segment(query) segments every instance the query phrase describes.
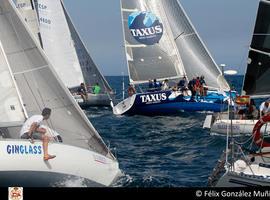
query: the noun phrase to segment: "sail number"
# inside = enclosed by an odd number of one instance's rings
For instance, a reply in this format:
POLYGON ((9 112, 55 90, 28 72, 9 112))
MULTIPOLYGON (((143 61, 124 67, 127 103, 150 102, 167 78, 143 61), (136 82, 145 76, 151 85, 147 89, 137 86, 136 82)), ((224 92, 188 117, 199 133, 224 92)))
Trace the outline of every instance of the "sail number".
POLYGON ((43 4, 38 4, 38 9, 42 9, 43 10, 47 9, 47 6, 43 4))
POLYGON ((16 8, 20 9, 26 7, 28 5, 25 3, 17 3, 16 8))
POLYGON ((46 24, 51 24, 51 20, 46 18, 41 17, 40 16, 39 21, 46 24))

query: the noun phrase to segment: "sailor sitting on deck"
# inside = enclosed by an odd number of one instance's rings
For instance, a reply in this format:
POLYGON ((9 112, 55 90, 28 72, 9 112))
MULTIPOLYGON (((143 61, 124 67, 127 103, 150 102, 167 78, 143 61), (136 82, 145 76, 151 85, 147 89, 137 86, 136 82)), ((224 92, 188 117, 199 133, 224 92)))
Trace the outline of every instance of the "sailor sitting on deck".
POLYGON ((266 114, 270 113, 270 108, 269 104, 270 100, 268 98, 268 100, 262 103, 261 104, 259 110, 260 108, 260 117, 262 117, 266 114))
POLYGON ((137 94, 136 93, 135 87, 131 84, 129 84, 128 91, 128 95, 130 98, 133 94, 137 94))
POLYGON ((26 120, 21 129, 20 133, 20 137, 23 139, 30 139, 32 144, 34 141, 34 139, 38 139, 42 140, 43 149, 44 155, 44 161, 55 158, 57 156, 48 154, 48 145, 50 139, 52 139, 48 136, 47 131, 45 128, 40 127, 41 122, 44 120, 50 119, 49 118, 51 114, 51 109, 49 108, 44 108, 41 115, 34 115, 26 120))
POLYGON ((169 81, 170 80, 166 79, 162 82, 162 90, 168 90, 169 88, 169 81))
POLYGON ((188 91, 187 93, 188 89, 188 83, 185 75, 183 78, 184 79, 181 79, 177 85, 179 89, 183 94, 184 96, 188 96, 188 91))
POLYGON ((82 98, 84 102, 86 102, 88 98, 87 91, 87 90, 84 83, 81 83, 80 86, 77 91, 79 95, 81 95, 82 98))
POLYGON ((101 90, 101 86, 100 88, 99 83, 96 83, 93 87, 93 93, 95 94, 99 94, 101 90))

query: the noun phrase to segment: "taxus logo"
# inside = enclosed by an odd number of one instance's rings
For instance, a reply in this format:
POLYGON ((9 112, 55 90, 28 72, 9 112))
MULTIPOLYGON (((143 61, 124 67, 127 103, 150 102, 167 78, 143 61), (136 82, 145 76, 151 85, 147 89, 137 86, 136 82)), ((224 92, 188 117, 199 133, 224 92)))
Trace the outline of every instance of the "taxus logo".
POLYGON ((148 45, 152 45, 159 42, 163 34, 163 25, 160 21, 153 13, 149 12, 135 12, 131 14, 130 14, 128 18, 128 26, 130 30, 132 35, 135 39, 137 41, 140 43, 148 45))
POLYGON ((39 145, 7 145, 6 150, 8 154, 41 154, 42 152, 42 147, 39 145))
POLYGON ((167 99, 166 93, 158 93, 158 94, 142 95, 140 97, 142 101, 142 103, 147 103, 152 102, 150 103, 157 102, 163 101, 167 99))

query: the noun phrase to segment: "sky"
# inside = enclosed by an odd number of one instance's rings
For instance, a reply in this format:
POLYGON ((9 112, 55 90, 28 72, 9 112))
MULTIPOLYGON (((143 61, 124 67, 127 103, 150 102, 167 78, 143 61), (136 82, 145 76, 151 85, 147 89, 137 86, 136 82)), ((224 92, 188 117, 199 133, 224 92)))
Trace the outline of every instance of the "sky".
MULTIPOLYGON (((179 0, 203 42, 218 65, 222 64, 226 65, 225 70, 234 69, 238 71, 238 74, 245 74, 248 49, 250 44, 254 28, 259 0, 179 0)), ((104 75, 119 75, 123 72, 127 75, 127 70, 126 61, 123 44, 123 33, 121 25, 120 3, 119 0, 64 0, 65 5, 70 15, 75 26, 87 48, 92 58, 104 75)))

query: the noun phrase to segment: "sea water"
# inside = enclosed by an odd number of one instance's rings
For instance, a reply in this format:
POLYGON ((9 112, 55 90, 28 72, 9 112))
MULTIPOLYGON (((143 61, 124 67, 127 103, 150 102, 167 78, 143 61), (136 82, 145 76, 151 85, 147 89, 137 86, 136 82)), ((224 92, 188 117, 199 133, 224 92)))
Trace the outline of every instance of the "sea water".
MULTIPOLYGON (((209 131, 202 128, 206 113, 182 113, 172 116, 156 116, 152 117, 135 115, 135 116, 114 116, 110 107, 102 108, 93 107, 86 110, 86 114, 105 142, 112 150, 119 162, 119 166, 125 175, 113 186, 118 187, 195 187, 206 186, 208 178, 226 145, 226 138, 221 136, 214 136, 210 135, 209 131)), ((122 77, 112 77, 105 77, 116 92, 118 98, 121 98, 122 92, 122 77)), ((243 76, 227 76, 227 80, 240 93, 243 76)), ((125 77, 125 86, 127 86, 128 77, 125 77)))

